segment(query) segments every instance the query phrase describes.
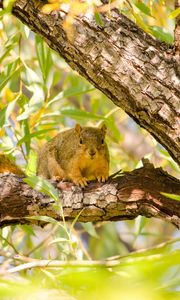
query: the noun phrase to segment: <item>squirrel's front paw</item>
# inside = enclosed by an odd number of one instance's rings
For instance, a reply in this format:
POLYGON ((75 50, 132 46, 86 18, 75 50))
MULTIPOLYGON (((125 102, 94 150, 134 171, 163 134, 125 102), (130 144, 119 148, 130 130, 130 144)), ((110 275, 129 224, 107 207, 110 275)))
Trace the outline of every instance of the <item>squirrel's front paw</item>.
POLYGON ((83 187, 87 186, 88 185, 87 178, 83 177, 78 177, 80 178, 73 179, 73 182, 77 185, 83 187))
POLYGON ((98 175, 97 178, 98 182, 106 182, 108 179, 108 175, 98 175))
POLYGON ((52 176, 52 178, 51 178, 53 181, 57 181, 58 182, 62 180, 62 177, 58 176, 52 176))

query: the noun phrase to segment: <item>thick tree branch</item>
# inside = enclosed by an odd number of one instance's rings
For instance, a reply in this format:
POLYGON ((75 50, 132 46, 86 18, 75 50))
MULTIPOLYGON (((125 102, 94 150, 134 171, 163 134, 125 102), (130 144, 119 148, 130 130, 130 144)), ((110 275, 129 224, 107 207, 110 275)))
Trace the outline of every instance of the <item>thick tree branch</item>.
POLYGON ((179 55, 173 56, 169 46, 156 40, 147 34, 124 16, 113 10, 110 20, 107 16, 103 16, 104 27, 100 27, 91 16, 80 16, 75 18, 73 26, 73 40, 69 39, 65 31, 63 26, 66 13, 59 11, 59 16, 51 14, 46 15, 34 7, 33 1, 22 0, 18 0, 14 3, 13 14, 17 17, 34 31, 42 36, 51 48, 58 52, 69 64, 72 68, 76 70, 96 87, 109 97, 115 104, 123 109, 141 126, 145 128, 165 147, 176 162, 180 163, 180 146, 178 116, 180 94, 179 55))
MULTIPOLYGON (((180 202, 166 198, 160 192, 180 194, 180 182, 175 178, 166 173, 160 168, 155 168, 148 162, 144 160, 144 167, 109 180, 106 184, 92 183, 83 190, 77 187, 63 183, 58 186, 66 185, 66 189, 60 191, 60 198, 62 202, 63 209, 66 220, 73 220, 79 213, 78 221, 84 222, 93 221, 105 221, 128 220, 133 219, 140 215, 147 217, 154 217, 163 219, 171 223, 180 228, 180 202)), ((28 186, 22 179, 22 177, 9 173, 5 173, 0 175, 0 227, 15 224, 33 223, 41 225, 43 223, 35 220, 29 220, 24 217, 33 216, 49 216, 61 221, 62 219, 60 212, 56 211, 53 206, 53 200, 28 186)))

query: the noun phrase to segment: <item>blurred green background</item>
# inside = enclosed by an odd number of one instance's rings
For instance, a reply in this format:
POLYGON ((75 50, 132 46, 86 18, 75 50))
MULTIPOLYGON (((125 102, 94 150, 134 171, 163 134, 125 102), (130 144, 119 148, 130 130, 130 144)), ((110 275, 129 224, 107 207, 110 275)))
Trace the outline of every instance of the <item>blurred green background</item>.
MULTIPOLYGON (((148 219, 140 216, 133 221, 76 224, 72 227, 71 223, 61 224, 54 221, 44 228, 33 226, 18 225, 1 229, 0 246, 0 299, 58 299, 140 299, 179 299, 180 283, 180 236, 178 230, 172 225, 157 219, 148 219), (56 260, 67 262, 67 266, 26 268, 24 264, 46 259, 52 261, 56 260), (68 266, 68 260, 75 260, 79 265, 75 267, 68 266), (94 266, 92 261, 104 261, 105 266, 94 266), (83 266, 84 260, 89 260, 89 265, 83 266), (18 270, 12 268, 16 266, 24 266, 18 270)), ((129 171, 141 166, 141 157, 147 157, 156 167, 161 166, 174 176, 178 177, 178 168, 166 151, 145 130, 141 128, 124 112, 113 104, 110 100, 74 71, 53 51, 49 49, 40 37, 34 34, 25 26, 12 16, 7 7, 6 11, 0 11, 0 151, 8 155, 30 175, 35 174, 36 162, 36 153, 39 147, 54 136, 60 131, 73 126, 77 122, 82 125, 95 126, 105 122, 108 128, 107 137, 111 161, 110 174, 118 170, 129 171)), ((116 1, 116 4, 122 12, 132 19, 147 32, 164 41, 172 43, 173 39, 174 19, 174 1, 116 1)), ((81 7, 78 1, 66 1, 70 5, 69 14, 74 16, 80 12, 81 7), (76 12, 74 8, 72 2, 76 3, 76 12)), ((94 9, 97 22, 101 22, 99 11, 95 6, 98 1, 89 1, 88 5, 94 9)), ((67 30, 71 31, 73 25, 69 23, 67 30)), ((53 9, 51 2, 48 9, 53 9)))

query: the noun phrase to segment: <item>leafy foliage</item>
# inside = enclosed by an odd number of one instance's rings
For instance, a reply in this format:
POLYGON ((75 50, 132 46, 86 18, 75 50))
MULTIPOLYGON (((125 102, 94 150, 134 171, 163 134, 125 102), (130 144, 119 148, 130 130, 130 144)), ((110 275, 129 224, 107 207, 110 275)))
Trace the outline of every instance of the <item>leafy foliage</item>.
MULTIPOLYGON (((179 239, 176 239, 178 233, 171 225, 155 220, 149 220, 139 216, 135 221, 119 222, 115 223, 79 224, 77 217, 71 225, 65 222, 60 223, 53 219, 46 216, 32 217, 38 221, 50 223, 43 229, 35 226, 15 226, 1 229, 0 249, 1 267, 0 289, 1 299, 37 299, 41 297, 59 299, 117 299, 121 298, 130 299, 178 299, 179 269, 179 239), (56 262, 56 266, 50 265, 56 262), (74 265, 69 264, 73 261, 74 265)), ((10 8, 10 2, 6 10, 0 13, 0 150, 16 159, 17 163, 25 170, 28 176, 26 180, 30 185, 48 194, 56 204, 55 209, 61 209, 57 193, 51 185, 46 182, 35 177, 37 150, 43 143, 51 138, 61 130, 73 126, 77 121, 84 125, 98 125, 102 122, 106 122, 108 129, 107 140, 110 149, 111 163, 111 173, 119 169, 130 170, 140 166, 140 158, 147 155, 155 165, 161 165, 176 177, 178 171, 177 167, 164 149, 159 145, 143 130, 138 127, 123 111, 116 107, 101 93, 81 77, 70 69, 68 65, 51 50, 47 46, 41 38, 35 35, 25 26, 21 24, 9 14, 10 8)), ((103 26, 101 18, 101 10, 105 9, 106 14, 111 14, 111 9, 114 5, 118 5, 119 9, 145 30, 159 38, 168 42, 172 42, 173 20, 179 12, 174 10, 169 1, 110 1, 107 5, 100 7, 97 1, 65 1, 69 8, 69 13, 64 27, 71 31, 73 19, 80 11, 86 12, 87 8, 92 8, 99 26, 103 26)), ((62 5, 62 1, 51 1, 44 8, 47 12, 62 5)))
POLYGON ((43 13, 48 13, 59 8, 65 9, 68 13, 64 23, 64 26, 71 39, 73 32, 73 20, 75 16, 82 13, 91 12, 95 17, 96 21, 100 27, 104 26, 103 20, 100 13, 105 13, 111 16, 111 10, 114 8, 118 8, 122 13, 126 15, 134 21, 139 26, 148 33, 165 42, 171 44, 173 41, 173 32, 174 24, 173 19, 177 17, 180 12, 178 7, 175 11, 173 5, 173 1, 156 1, 136 0, 128 1, 130 0, 102 1, 104 5, 97 0, 80 1, 78 0, 72 1, 50 0, 45 4, 43 4, 41 9, 43 13))

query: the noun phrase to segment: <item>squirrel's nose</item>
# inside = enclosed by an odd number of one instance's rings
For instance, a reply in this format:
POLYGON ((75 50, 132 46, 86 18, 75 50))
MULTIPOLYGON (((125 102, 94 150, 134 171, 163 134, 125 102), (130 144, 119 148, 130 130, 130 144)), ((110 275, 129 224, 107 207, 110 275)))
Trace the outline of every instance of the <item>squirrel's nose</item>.
POLYGON ((90 149, 89 151, 89 155, 92 157, 94 157, 96 153, 97 152, 93 149, 90 149))

